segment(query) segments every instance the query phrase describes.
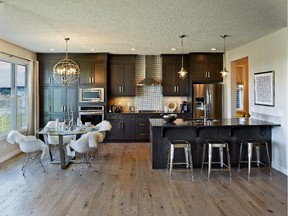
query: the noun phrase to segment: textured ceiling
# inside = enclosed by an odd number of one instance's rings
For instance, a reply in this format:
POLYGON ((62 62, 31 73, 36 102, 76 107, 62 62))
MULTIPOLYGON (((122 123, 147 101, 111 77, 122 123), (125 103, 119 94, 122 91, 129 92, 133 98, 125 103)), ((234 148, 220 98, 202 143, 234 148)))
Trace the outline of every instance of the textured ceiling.
POLYGON ((223 40, 220 35, 230 35, 226 40, 226 51, 259 38, 287 26, 287 0, 93 0, 1 0, 0 5, 0 38, 35 52, 51 52, 50 48, 54 48, 56 52, 65 52, 65 37, 70 37, 69 46, 69 52, 107 52, 117 54, 127 54, 131 53, 142 54, 181 53, 181 43, 179 35, 188 35, 184 40, 184 53, 195 52, 210 52, 211 47, 216 47, 218 52, 223 52, 223 40), (171 51, 172 46, 178 49, 175 51, 171 51), (137 51, 130 51, 133 46, 137 51), (92 47, 96 51, 91 51, 92 47))

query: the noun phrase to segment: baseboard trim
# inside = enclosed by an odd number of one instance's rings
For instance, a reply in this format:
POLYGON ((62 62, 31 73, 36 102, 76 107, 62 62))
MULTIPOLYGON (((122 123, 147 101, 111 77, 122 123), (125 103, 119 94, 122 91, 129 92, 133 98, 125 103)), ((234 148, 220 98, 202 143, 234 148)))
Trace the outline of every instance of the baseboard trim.
POLYGON ((285 167, 278 165, 280 164, 272 163, 272 167, 277 170, 281 172, 287 176, 288 176, 288 172, 287 168, 283 168, 285 167))
POLYGON ((11 152, 6 155, 2 156, 0 159, 0 163, 1 163, 15 156, 20 153, 21 153, 21 150, 19 149, 17 149, 11 152))

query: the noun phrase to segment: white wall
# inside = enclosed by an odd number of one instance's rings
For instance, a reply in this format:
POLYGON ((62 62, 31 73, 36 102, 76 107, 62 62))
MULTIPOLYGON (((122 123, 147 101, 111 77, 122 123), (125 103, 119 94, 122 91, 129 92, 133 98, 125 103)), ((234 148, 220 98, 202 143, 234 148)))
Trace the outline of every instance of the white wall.
MULTIPOLYGON (((226 64, 230 72, 231 70, 231 62, 242 58, 248 56, 249 66, 249 110, 252 114, 252 117, 272 121, 277 123, 281 123, 281 127, 274 127, 272 130, 272 166, 276 169, 288 175, 288 119, 288 104, 287 106, 288 96, 287 94, 288 90, 287 86, 288 80, 288 52, 287 54, 288 46, 287 42, 288 40, 288 27, 285 28, 249 43, 235 49, 226 52, 226 64), (259 72, 271 71, 275 71, 275 106, 273 107, 254 105, 254 73, 259 72)), ((226 92, 225 99, 227 103, 226 111, 225 115, 228 117, 234 117, 234 106, 235 102, 234 91, 235 87, 231 84, 235 77, 235 74, 231 74, 226 81, 226 92)), ((233 36, 229 39, 233 41, 233 36)))
MULTIPOLYGON (((28 50, 12 44, 3 40, 0 39, 0 51, 12 55, 31 60, 36 60, 36 53, 32 52, 28 50)), ((8 143, 5 141, 6 137, 7 136, 3 136, 1 137, 0 138, 0 163, 12 157, 20 152, 18 145, 12 145, 8 143)), ((0 59, 12 61, 16 60, 15 59, 15 57, 10 57, 9 55, 1 54, 0 52, 0 59)))

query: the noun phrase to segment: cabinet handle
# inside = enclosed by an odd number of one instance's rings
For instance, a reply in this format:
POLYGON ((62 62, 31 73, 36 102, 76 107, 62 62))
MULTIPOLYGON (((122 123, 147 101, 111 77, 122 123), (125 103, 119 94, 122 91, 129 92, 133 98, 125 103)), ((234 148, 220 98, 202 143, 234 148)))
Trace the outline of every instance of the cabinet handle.
POLYGON ((207 71, 205 71, 205 78, 207 78, 207 71))
POLYGON ((49 112, 51 112, 51 105, 49 105, 49 109, 48 107, 49 112))
POLYGON ((122 94, 124 91, 124 87, 122 85, 122 94))
POLYGON ((208 78, 210 78, 210 71, 208 71, 208 78))
POLYGON ((50 76, 49 79, 49 84, 51 84, 52 80, 50 76))
POLYGON ((176 92, 176 86, 174 86, 174 88, 173 92, 176 92))
POLYGON ((121 93, 121 86, 119 86, 119 93, 121 93))
POLYGON ((139 123, 139 126, 145 126, 147 124, 143 123, 139 123))
POLYGON ((141 133, 141 134, 138 135, 140 136, 146 136, 146 134, 145 133, 141 133))
POLYGON ((91 77, 91 83, 94 83, 94 77, 91 77))
POLYGON ((177 92, 179 92, 179 86, 177 86, 177 92))

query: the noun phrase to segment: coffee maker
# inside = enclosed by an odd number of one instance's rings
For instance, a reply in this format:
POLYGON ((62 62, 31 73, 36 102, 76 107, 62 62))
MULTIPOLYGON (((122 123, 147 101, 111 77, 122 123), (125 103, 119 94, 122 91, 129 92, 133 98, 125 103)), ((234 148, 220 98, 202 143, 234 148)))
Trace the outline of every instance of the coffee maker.
POLYGON ((180 104, 181 109, 181 113, 185 113, 189 112, 188 103, 189 102, 183 101, 181 105, 180 104))

